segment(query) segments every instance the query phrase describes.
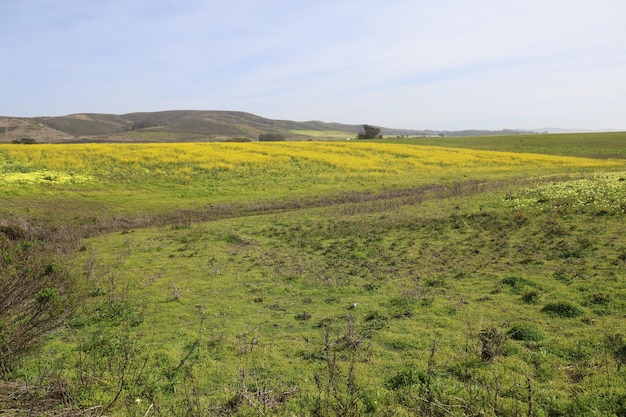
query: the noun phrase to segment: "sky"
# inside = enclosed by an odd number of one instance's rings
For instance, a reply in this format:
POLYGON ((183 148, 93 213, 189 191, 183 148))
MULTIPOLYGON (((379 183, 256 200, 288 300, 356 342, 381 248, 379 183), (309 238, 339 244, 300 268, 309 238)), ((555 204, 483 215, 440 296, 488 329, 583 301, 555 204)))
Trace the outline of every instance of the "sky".
POLYGON ((570 129, 626 129, 626 0, 0 0, 0 115, 17 117, 58 116, 76 113, 124 113, 169 110, 239 110, 269 118, 302 121, 313 120, 412 129, 456 130, 469 129, 535 129, 551 127, 570 129))

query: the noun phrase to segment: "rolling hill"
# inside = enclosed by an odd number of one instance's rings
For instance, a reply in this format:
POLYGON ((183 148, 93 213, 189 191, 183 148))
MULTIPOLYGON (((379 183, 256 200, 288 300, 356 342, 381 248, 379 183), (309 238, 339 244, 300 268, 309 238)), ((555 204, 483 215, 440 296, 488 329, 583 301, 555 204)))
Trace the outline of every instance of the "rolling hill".
MULTIPOLYGON (((343 139, 355 136, 362 126, 318 121, 303 122, 269 119, 245 112, 233 111, 215 111, 177 110, 157 112, 139 112, 120 115, 88 113, 83 113, 57 117, 36 117, 28 118, 0 116, 0 143, 21 142, 55 143, 90 142, 178 142, 244 140, 256 140, 260 134, 271 133, 281 134, 288 140, 306 140, 343 139)), ((478 130, 451 132, 445 131, 399 129, 382 127, 382 134, 397 136, 459 136, 501 134, 530 133, 513 130, 491 131, 478 130)))
POLYGON ((256 140, 261 133, 280 133, 288 139, 330 138, 354 137, 360 126, 317 121, 301 122, 268 119, 248 113, 232 111, 203 111, 181 110, 179 111, 143 112, 120 115, 83 113, 59 117, 16 118, 0 117, 0 142, 9 142, 26 139, 42 142, 62 143, 73 142, 135 142, 204 141, 214 141, 238 139, 256 140))

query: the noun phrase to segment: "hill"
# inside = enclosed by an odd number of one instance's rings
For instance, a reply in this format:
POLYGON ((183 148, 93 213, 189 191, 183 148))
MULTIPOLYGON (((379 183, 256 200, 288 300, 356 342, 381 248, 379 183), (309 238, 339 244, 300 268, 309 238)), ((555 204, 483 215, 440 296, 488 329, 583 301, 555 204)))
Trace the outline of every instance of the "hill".
MULTIPOLYGON (((57 117, 38 117, 28 118, 0 117, 0 143, 8 143, 16 141, 55 143, 88 142, 173 142, 243 140, 256 140, 261 133, 279 133, 289 140, 328 139, 343 139, 355 136, 361 126, 355 125, 317 121, 302 122, 270 119, 244 112, 234 111, 214 111, 178 110, 172 111, 131 113, 122 115, 83 113, 57 117)), ((382 133, 389 136, 457 136, 522 133, 514 130, 498 131, 462 131, 456 132, 444 131, 400 129, 381 127, 382 133)))
POLYGON ((142 112, 119 115, 86 113, 55 117, 15 118, 0 117, 0 142, 10 142, 23 139, 55 143, 80 142, 159 142, 182 141, 210 141, 231 140, 236 138, 254 140, 262 133, 280 133, 288 139, 331 138, 354 137, 360 126, 317 121, 301 122, 268 119, 248 113, 233 111, 204 111, 182 110, 180 111, 142 112))

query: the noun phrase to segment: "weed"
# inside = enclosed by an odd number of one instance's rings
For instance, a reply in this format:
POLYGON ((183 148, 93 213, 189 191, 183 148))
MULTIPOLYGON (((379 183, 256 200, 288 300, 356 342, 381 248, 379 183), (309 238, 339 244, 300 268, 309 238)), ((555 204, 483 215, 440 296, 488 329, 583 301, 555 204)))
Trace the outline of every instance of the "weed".
POLYGON ((506 339, 505 335, 495 327, 485 329, 481 330, 478 336, 480 343, 480 357, 483 362, 492 363, 502 350, 502 345, 506 339))

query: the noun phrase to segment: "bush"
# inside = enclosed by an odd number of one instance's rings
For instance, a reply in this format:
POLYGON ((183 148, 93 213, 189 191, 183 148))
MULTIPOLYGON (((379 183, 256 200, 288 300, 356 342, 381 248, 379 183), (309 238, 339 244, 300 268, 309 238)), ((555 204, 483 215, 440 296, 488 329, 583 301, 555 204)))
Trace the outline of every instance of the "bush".
POLYGON ((550 315, 554 317, 561 317, 570 318, 580 316, 584 314, 584 310, 580 307, 568 302, 565 301, 561 302, 557 302, 549 303, 544 306, 541 311, 550 315))
POLYGON ((73 303, 74 281, 68 272, 59 265, 46 250, 42 243, 9 239, 0 237, 0 298, 0 374, 10 371, 23 357, 35 351, 46 334, 60 327, 71 312, 73 303))
POLYGON ((544 339, 545 335, 536 325, 532 323, 525 323, 520 323, 513 326, 507 331, 507 334, 511 339, 521 341, 539 341, 544 339))
POLYGON ((258 135, 259 141, 283 141, 286 139, 283 135, 275 133, 267 133, 266 134, 262 134, 258 135))

